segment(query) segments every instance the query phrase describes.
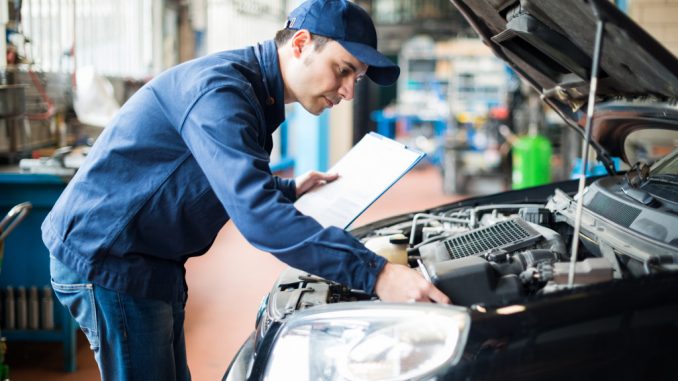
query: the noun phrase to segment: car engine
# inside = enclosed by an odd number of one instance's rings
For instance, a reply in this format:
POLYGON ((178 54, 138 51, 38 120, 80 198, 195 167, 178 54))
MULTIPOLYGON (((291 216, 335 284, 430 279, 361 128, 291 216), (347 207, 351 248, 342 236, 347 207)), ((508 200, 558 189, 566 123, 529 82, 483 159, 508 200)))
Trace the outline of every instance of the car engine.
MULTIPOLYGON (((571 227, 546 205, 534 204, 501 204, 455 210, 434 214, 417 214, 412 217, 412 222, 377 230, 374 236, 364 238, 365 244, 380 255, 380 250, 370 243, 382 236, 392 237, 391 244, 398 245, 401 234, 394 231, 401 229, 409 230, 409 242, 401 248, 406 251, 409 265, 416 267, 456 304, 470 306, 474 304, 498 305, 531 294, 556 290, 567 283, 569 266, 566 242, 571 236, 571 227)), ((579 284, 601 282, 613 279, 614 267, 606 259, 589 256, 576 264, 576 277, 579 284)))
MULTIPOLYGON (((576 200, 558 189, 544 203, 502 204, 440 208, 428 213, 419 213, 392 219, 378 225, 361 228, 354 233, 368 248, 392 262, 416 268, 450 298, 454 304, 468 306, 501 306, 529 297, 553 293, 571 287, 578 287, 625 278, 633 278, 658 272, 678 270, 678 212, 672 196, 665 197, 659 202, 637 202, 637 196, 630 196, 623 175, 599 179, 585 189, 576 261, 571 260, 576 200)), ((269 297, 267 312, 269 319, 278 320, 295 311, 322 304, 378 299, 372 295, 293 269, 282 274, 269 297)))

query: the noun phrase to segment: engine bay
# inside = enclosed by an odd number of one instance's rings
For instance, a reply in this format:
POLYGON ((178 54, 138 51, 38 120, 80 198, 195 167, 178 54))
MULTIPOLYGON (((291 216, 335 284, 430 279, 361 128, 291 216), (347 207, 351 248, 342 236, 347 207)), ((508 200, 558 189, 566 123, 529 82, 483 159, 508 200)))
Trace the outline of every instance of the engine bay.
POLYGON ((449 210, 434 214, 415 214, 412 220, 377 230, 362 239, 365 244, 379 254, 393 251, 396 247, 406 252, 408 264, 419 269, 456 304, 470 306, 475 304, 502 305, 526 296, 554 292, 568 287, 570 283, 575 287, 619 279, 633 278, 654 273, 678 269, 678 214, 663 205, 638 203, 623 190, 624 177, 601 178, 585 190, 577 261, 571 261, 576 201, 558 189, 544 204, 499 204, 449 210), (390 237, 388 245, 374 245, 385 237, 390 237), (409 236, 408 244, 402 245, 402 235, 409 236))
MULTIPOLYGON (((398 245, 399 229, 409 230, 410 242, 400 247, 407 252, 408 264, 412 267, 417 267, 423 273, 456 304, 468 306, 476 304, 501 305, 524 296, 558 290, 567 285, 570 265, 567 245, 571 240, 572 228, 552 204, 498 204, 494 205, 452 210, 437 214, 416 214, 410 222, 375 231, 373 236, 363 238, 367 247, 373 248, 372 240, 380 240, 379 236, 395 237, 394 245, 398 245)), ((615 278, 615 267, 606 259, 585 250, 575 267, 575 278, 578 285, 609 281, 615 278)), ((379 248, 375 247, 377 254, 381 254, 379 248)))
MULTIPOLYGON (((571 261, 575 216, 576 200, 566 193, 557 189, 542 203, 515 203, 439 208, 435 212, 406 215, 354 233, 369 249, 393 262, 416 268, 450 298, 454 304, 466 306, 503 306, 531 297, 557 292, 567 288, 645 276, 660 272, 678 270, 678 214, 660 203, 642 204, 623 192, 624 176, 600 178, 585 189, 577 261, 571 261)), ((280 320, 290 313, 317 305, 365 300, 377 300, 377 297, 295 269, 289 269, 282 274, 269 297, 266 320, 280 320)))

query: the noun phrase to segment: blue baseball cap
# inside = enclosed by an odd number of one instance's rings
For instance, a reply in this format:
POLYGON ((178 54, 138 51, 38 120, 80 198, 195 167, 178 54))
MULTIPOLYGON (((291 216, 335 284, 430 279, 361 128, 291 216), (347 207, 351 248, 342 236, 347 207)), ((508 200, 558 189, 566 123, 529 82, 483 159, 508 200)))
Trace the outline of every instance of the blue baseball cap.
POLYGON ((400 68, 389 59, 377 51, 377 34, 373 23, 367 12, 357 5, 345 0, 307 0, 289 14, 285 28, 298 30, 303 29, 307 30, 311 33, 330 38, 336 41, 360 61, 368 66, 366 74, 373 82, 385 86, 393 84, 398 78, 400 73, 400 68))

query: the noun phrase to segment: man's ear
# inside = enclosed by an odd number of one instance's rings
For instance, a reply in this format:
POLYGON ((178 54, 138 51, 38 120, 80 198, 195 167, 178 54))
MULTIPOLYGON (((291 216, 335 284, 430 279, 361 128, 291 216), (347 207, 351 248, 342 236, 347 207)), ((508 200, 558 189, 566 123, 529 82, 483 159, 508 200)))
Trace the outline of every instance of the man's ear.
POLYGON ((300 29, 294 34, 291 39, 291 44, 293 51, 294 56, 298 58, 300 57, 303 49, 308 46, 312 45, 312 39, 311 35, 309 31, 304 29, 300 29))

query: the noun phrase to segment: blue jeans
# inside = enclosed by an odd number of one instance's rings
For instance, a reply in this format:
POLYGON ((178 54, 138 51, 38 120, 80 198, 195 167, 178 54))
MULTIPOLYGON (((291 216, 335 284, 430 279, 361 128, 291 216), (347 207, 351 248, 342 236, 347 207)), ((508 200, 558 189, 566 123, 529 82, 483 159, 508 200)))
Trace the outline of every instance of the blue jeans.
POLYGON ((183 324, 184 320, 184 304, 132 297, 88 282, 68 268, 55 258, 51 256, 50 267, 53 288, 60 302, 67 308, 86 336, 94 353, 103 381, 114 380, 190 380, 190 373, 187 364, 183 324))

